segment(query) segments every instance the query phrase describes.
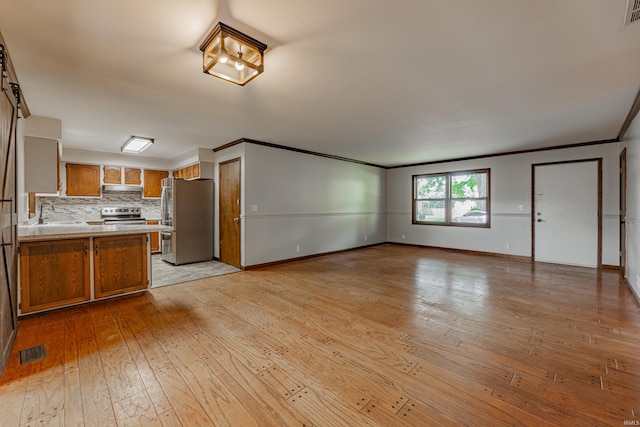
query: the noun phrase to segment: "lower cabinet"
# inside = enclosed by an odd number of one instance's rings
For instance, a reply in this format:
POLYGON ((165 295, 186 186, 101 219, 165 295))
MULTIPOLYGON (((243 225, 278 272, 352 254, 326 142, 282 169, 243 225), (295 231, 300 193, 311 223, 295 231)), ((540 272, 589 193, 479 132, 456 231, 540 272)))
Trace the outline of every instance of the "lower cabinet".
POLYGON ((135 234, 89 238, 24 242, 20 244, 20 315, 47 310, 146 289, 149 284, 148 269, 147 234, 135 234), (91 270, 91 258, 93 258, 93 270, 91 270), (91 287, 93 277, 93 293, 91 287))
POLYGON ((148 288, 147 265, 147 244, 146 235, 127 235, 121 236, 98 237, 94 239, 94 276, 95 298, 101 298, 148 288))
MULTIPOLYGON (((151 254, 156 254, 161 253, 160 242, 160 233, 158 232, 151 232, 150 235, 150 248, 151 254)), ((147 224, 150 225, 156 225, 160 224, 160 220, 147 220, 147 224)))
POLYGON ((26 313, 59 307, 90 300, 90 264, 89 249, 90 239, 59 240, 51 241, 21 243, 20 251, 21 312, 26 313))

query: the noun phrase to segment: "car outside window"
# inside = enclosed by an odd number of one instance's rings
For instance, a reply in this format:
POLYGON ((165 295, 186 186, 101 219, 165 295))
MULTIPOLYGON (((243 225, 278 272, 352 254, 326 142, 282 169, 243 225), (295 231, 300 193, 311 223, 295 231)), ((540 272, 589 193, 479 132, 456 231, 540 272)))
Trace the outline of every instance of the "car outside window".
POLYGON ((417 224, 474 227, 490 227, 490 199, 489 195, 490 183, 490 169, 485 169, 418 175, 413 175, 413 223, 417 224))

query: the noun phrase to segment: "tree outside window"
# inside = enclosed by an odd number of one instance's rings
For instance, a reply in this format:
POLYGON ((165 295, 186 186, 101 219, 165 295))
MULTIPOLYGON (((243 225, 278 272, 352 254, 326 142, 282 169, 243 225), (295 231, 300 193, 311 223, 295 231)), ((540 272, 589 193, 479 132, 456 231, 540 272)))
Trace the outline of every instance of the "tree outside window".
POLYGON ((489 168, 479 170, 451 172, 433 174, 419 175, 413 176, 413 223, 418 224, 482 227, 489 227, 490 223, 489 182, 489 168))

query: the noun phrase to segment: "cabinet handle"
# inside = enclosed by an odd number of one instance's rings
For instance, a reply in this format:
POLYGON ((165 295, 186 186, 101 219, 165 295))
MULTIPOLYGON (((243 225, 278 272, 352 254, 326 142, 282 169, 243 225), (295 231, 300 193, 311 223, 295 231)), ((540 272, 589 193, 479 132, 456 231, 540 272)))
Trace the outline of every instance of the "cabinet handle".
POLYGON ((88 247, 89 246, 85 245, 85 257, 89 256, 88 255, 88 247))
POLYGON ((99 246, 97 245, 95 245, 95 254, 97 257, 99 250, 99 246))

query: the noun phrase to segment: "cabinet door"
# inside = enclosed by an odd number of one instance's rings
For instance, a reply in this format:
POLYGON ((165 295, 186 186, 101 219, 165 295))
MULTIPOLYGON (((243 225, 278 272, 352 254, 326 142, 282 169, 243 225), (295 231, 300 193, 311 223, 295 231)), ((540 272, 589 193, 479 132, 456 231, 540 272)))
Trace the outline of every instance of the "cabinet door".
POLYGON ((160 198, 162 189, 161 183, 162 179, 169 177, 167 171, 152 170, 146 169, 144 171, 144 183, 143 196, 149 198, 160 198))
POLYGON ((38 242, 27 242, 21 244, 20 259, 21 307, 22 313, 54 308, 90 300, 90 280, 89 239, 73 239, 38 242))
POLYGON ((60 180, 59 171, 59 159, 58 142, 50 139, 26 136, 24 139, 24 159, 25 181, 25 192, 50 193, 55 193, 59 191, 59 184, 60 180))
POLYGON ((67 187, 66 196, 85 196, 100 197, 100 170, 98 165, 75 164, 67 163, 66 168, 67 187))
POLYGON ((101 298, 148 288, 147 267, 147 238, 145 233, 141 235, 135 235, 100 237, 94 239, 94 276, 95 298, 101 298))
POLYGON ((141 169, 137 168, 124 168, 124 174, 125 184, 140 185, 141 183, 141 169))
POLYGON ((104 176, 103 180, 105 184, 121 184, 122 180, 121 175, 121 168, 113 166, 103 166, 104 176))
MULTIPOLYGON (((160 247, 159 232, 151 232, 150 235, 150 250, 152 254, 159 253, 160 251, 160 247)), ((160 223, 159 220, 148 220, 147 223, 149 225, 157 225, 160 223)))

